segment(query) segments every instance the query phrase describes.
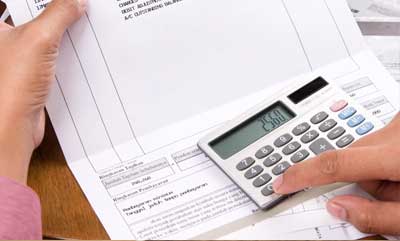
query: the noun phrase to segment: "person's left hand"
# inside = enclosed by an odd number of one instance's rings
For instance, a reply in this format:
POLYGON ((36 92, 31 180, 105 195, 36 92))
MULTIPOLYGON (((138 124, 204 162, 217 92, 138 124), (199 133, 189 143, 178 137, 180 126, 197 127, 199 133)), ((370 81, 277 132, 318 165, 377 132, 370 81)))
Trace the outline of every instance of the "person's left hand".
POLYGON ((14 28, 5 23, 0 22, 0 53, 4 59, 0 67, 0 176, 6 176, 22 183, 26 182, 29 163, 33 151, 43 140, 45 120, 44 108, 55 73, 55 65, 59 47, 63 34, 70 25, 81 17, 86 7, 86 0, 53 0, 39 17, 28 23, 14 28))

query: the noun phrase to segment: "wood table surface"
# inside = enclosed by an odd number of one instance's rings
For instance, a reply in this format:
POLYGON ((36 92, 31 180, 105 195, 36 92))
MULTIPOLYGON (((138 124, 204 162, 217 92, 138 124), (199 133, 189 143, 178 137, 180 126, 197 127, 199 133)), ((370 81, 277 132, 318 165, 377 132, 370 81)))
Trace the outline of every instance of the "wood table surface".
MULTIPOLYGON (((28 183, 38 194, 41 200, 42 206, 43 231, 44 237, 55 238, 92 239, 110 239, 87 200, 67 165, 54 131, 49 120, 47 120, 45 137, 43 143, 34 153, 31 164, 28 183)), ((0 13, 4 12, 4 4, 0 3, 0 13)), ((383 239, 379 236, 374 236, 366 239, 383 239)))

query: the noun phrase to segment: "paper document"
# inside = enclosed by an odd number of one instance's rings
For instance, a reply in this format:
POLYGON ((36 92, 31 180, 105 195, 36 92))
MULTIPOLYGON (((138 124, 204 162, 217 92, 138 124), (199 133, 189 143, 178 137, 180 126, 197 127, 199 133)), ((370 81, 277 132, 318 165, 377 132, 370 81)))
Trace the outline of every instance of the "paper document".
MULTIPOLYGON (((398 110, 398 85, 367 48, 345 0, 258 0, 250 1, 228 0, 153 0, 113 1, 98 0, 90 2, 86 15, 67 32, 61 46, 55 83, 47 108, 69 166, 111 238, 116 239, 186 239, 196 237, 221 237, 255 223, 252 218, 264 215, 247 196, 224 175, 196 146, 199 138, 245 110, 262 101, 298 75, 312 79, 319 75, 337 84, 385 123, 389 122, 398 110)), ((302 213, 294 210, 270 220, 270 226, 254 225, 270 235, 297 231, 316 227, 337 224, 338 220, 330 217, 321 205, 315 209, 305 205, 302 213)), ((24 0, 8 0, 8 7, 18 25, 33 18, 43 10, 46 1, 24 0)), ((309 202, 316 204, 322 199, 316 199, 309 202)))

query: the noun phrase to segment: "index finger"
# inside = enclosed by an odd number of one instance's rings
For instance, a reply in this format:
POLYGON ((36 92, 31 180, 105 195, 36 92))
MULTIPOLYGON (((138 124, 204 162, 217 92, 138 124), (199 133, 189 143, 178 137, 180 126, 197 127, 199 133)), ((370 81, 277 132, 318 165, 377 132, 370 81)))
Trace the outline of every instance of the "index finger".
POLYGON ((294 166, 290 168, 274 182, 274 192, 281 194, 287 194, 296 192, 305 188, 325 185, 337 182, 355 182, 371 180, 387 180, 396 181, 400 180, 400 167, 397 160, 400 160, 400 152, 395 148, 389 147, 378 146, 374 147, 353 147, 341 150, 326 152, 316 157, 294 166))

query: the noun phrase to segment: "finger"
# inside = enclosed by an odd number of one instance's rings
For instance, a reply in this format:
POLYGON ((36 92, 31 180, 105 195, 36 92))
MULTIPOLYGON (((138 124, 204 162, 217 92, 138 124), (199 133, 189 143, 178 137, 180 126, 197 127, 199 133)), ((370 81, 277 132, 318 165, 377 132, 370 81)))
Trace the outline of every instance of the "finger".
POLYGON ((400 226, 398 225, 400 221, 400 203, 392 202, 371 201, 363 198, 352 196, 339 196, 329 201, 327 205, 327 210, 334 216, 344 221, 350 222, 362 232, 369 234, 375 234, 400 235, 400 226))
POLYGON ((9 30, 13 28, 12 26, 4 22, 0 22, 0 31, 5 31, 9 30))
POLYGON ((291 167, 281 176, 274 182, 274 189, 276 193, 284 194, 291 193, 301 190, 308 187, 319 186, 337 182, 357 182, 371 180, 383 180, 398 181, 400 178, 400 166, 397 161, 400 155, 400 150, 394 147, 388 147, 377 146, 373 147, 357 147, 334 151, 330 151, 291 167))
POLYGON ((42 33, 53 40, 60 41, 63 35, 67 28, 80 18, 83 14, 86 7, 87 0, 53 0, 39 16, 28 25, 34 32, 38 33, 42 33))
POLYGON ((366 181, 368 182, 363 182, 359 183, 359 186, 373 196, 379 200, 384 201, 400 201, 400 183, 396 182, 378 181, 366 181))

